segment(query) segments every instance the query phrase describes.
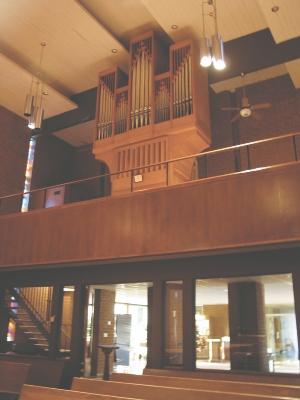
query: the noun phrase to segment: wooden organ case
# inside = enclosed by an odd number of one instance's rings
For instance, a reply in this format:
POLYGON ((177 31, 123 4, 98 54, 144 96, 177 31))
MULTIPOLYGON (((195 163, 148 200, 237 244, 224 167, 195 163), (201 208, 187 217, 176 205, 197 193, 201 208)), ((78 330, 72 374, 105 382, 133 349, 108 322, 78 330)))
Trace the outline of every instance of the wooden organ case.
POLYGON ((118 68, 100 73, 97 100, 96 123, 96 140, 93 147, 93 152, 96 158, 106 163, 112 173, 117 172, 112 178, 112 195, 131 191, 180 183, 191 180, 194 160, 192 159, 154 166, 153 164, 201 152, 210 145, 210 123, 207 72, 198 66, 198 53, 192 41, 188 40, 176 43, 167 48, 158 38, 154 32, 148 32, 132 40, 130 46, 130 55, 129 78, 118 68), (133 168, 133 172, 126 172, 133 168))

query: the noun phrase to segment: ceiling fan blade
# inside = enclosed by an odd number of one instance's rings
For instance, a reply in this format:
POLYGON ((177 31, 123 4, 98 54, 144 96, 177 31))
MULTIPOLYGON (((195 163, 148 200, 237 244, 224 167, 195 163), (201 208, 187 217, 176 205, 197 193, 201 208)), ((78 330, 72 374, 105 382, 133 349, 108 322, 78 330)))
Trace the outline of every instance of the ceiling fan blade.
POLYGON ((262 116, 258 113, 257 112, 253 112, 251 115, 253 118, 254 119, 258 121, 261 121, 262 120, 262 116))
POLYGON ((235 111, 240 109, 237 107, 222 107, 221 110, 224 111, 235 111))
POLYGON ((240 113, 238 113, 229 121, 232 123, 236 122, 240 117, 240 113))
POLYGON ((267 109, 272 107, 272 104, 270 103, 261 103, 257 104, 254 104, 251 108, 252 110, 267 109))

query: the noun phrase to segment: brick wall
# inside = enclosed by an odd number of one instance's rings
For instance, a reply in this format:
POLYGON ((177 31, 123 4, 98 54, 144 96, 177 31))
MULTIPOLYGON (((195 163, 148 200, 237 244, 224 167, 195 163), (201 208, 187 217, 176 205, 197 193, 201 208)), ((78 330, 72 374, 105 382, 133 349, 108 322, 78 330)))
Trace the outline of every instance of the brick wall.
POLYGON ((30 131, 27 127, 26 121, 11 112, 0 106, 0 144, 1 142, 0 151, 0 195, 5 195, 23 191, 27 158, 30 135, 30 131))
MULTIPOLYGON (((288 75, 284 75, 270 80, 247 86, 245 90, 251 104, 269 102, 273 104, 270 109, 256 111, 256 118, 241 118, 235 123, 230 123, 231 119, 236 112, 221 111, 221 107, 239 106, 242 93, 241 89, 237 89, 235 93, 225 92, 218 94, 211 93, 212 143, 212 148, 221 148, 287 134, 300 131, 300 90, 295 89, 288 75)), ((261 167, 294 160, 294 151, 292 138, 283 141, 260 145, 251 148, 250 163, 250 168, 261 167)), ((249 169, 246 149, 234 152, 229 152, 208 156, 207 166, 200 164, 200 175, 205 176, 207 167, 207 176, 214 176, 234 172, 238 169, 249 169)), ((298 159, 300 155, 300 138, 296 140, 298 159)))

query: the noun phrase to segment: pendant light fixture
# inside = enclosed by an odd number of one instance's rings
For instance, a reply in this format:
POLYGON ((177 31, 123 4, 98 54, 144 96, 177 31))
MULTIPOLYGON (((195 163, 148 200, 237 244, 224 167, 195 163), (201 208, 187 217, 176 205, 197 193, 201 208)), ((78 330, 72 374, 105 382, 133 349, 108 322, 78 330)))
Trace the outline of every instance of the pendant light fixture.
POLYGON ((218 29, 216 0, 208 0, 207 2, 203 1, 202 4, 202 15, 203 33, 203 37, 200 38, 200 65, 204 67, 208 67, 213 64, 214 68, 218 70, 223 70, 226 66, 224 58, 224 52, 223 41, 218 29), (210 38, 206 36, 205 23, 205 19, 204 4, 208 4, 208 5, 213 7, 213 11, 207 15, 214 17, 214 28, 215 32, 213 36, 210 38))
POLYGON ((28 128, 33 129, 40 129, 42 125, 43 117, 43 97, 46 93, 43 89, 43 83, 41 78, 42 74, 42 64, 45 45, 46 47, 46 42, 40 42, 41 48, 39 66, 39 70, 36 79, 33 75, 31 80, 30 90, 26 97, 24 110, 24 114, 28 119, 28 128), (35 82, 35 88, 33 87, 35 82))

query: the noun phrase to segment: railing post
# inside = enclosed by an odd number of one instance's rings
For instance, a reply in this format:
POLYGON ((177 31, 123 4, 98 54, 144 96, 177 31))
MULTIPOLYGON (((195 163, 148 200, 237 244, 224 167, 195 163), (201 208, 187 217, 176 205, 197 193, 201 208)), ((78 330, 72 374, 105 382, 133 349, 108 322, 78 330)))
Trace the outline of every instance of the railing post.
POLYGON ((296 138, 294 134, 293 136, 293 143, 294 153, 295 161, 298 161, 297 149, 296 138))
POLYGON ((169 163, 170 162, 166 161, 166 186, 169 186, 169 163))
POLYGON ((247 154, 248 169, 249 171, 252 167, 251 165, 250 154, 250 150, 248 145, 246 146, 247 154))
POLYGON ((134 170, 131 170, 130 177, 131 181, 130 182, 130 190, 132 194, 133 191, 133 182, 134 170))
POLYGON ((59 352, 60 344, 60 334, 62 314, 63 296, 63 285, 55 285, 53 291, 52 302, 51 306, 50 329, 49 358, 55 359, 59 352))

